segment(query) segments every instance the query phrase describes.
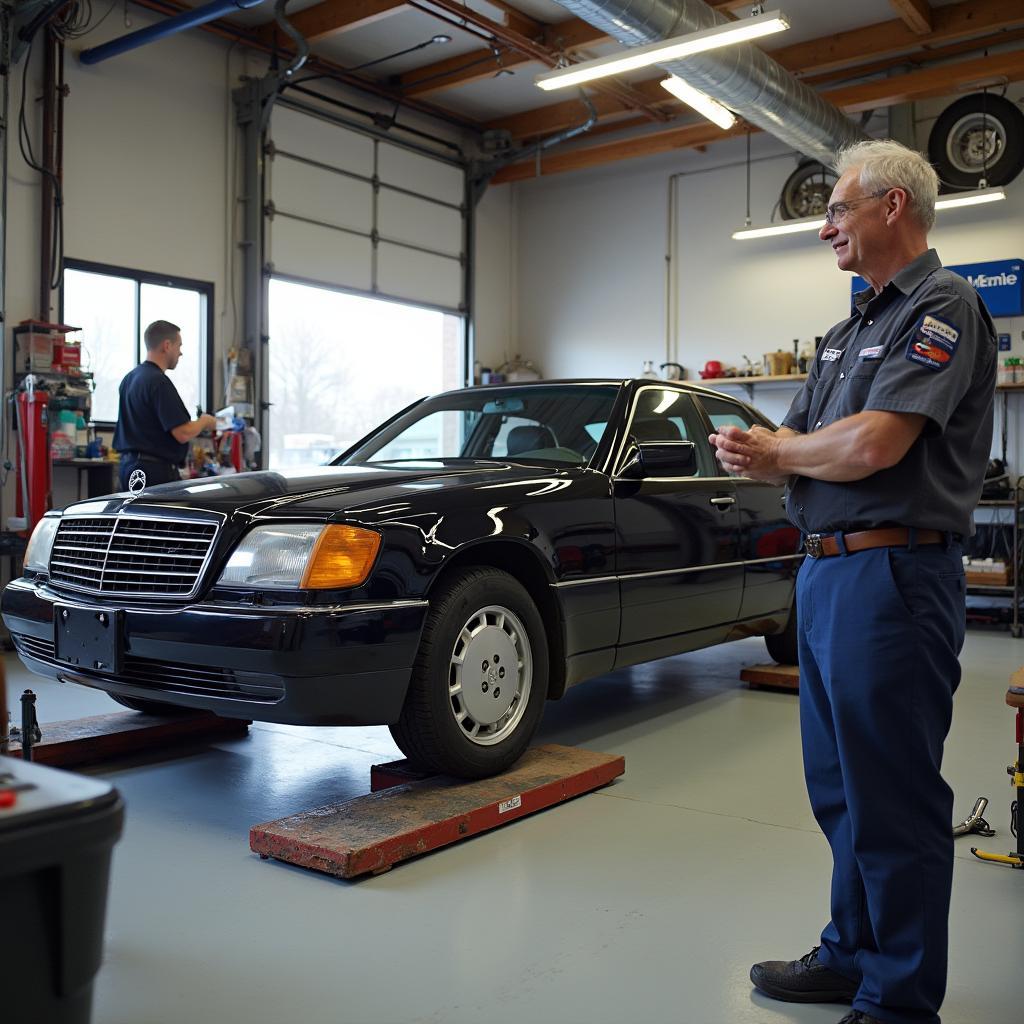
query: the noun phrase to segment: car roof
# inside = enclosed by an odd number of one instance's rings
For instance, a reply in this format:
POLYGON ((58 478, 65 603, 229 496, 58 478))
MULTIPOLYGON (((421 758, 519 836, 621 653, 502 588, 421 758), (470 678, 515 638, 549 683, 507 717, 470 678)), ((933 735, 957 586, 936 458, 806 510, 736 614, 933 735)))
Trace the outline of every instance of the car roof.
POLYGON ((742 405, 743 401, 730 395, 725 395, 708 386, 689 381, 669 380, 641 377, 631 378, 581 378, 547 379, 527 381, 515 381, 473 386, 444 392, 438 394, 450 394, 470 392, 484 392, 491 393, 498 390, 555 386, 575 386, 588 387, 604 386, 623 387, 633 384, 638 385, 671 386, 698 393, 708 393, 732 399, 742 405))

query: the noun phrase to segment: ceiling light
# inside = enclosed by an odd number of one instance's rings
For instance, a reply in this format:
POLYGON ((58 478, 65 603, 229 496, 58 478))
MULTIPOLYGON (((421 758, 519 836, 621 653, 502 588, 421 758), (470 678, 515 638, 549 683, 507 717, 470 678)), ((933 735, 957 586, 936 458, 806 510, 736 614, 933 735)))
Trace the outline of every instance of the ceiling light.
POLYGON ((452 37, 444 34, 433 35, 431 42, 434 44, 446 44, 452 42, 452 37))
POLYGON ((661 82, 662 87, 684 103, 724 130, 731 128, 736 122, 736 117, 732 112, 706 94, 699 91, 677 76, 674 75, 661 82))
POLYGON ((762 227, 748 227, 734 232, 731 237, 738 240, 809 231, 819 231, 825 223, 823 216, 790 220, 762 227))
POLYGON ((772 11, 754 17, 623 51, 619 53, 553 70, 537 76, 535 82, 542 89, 551 90, 573 86, 586 82, 690 56, 702 52, 754 39, 789 28, 789 22, 780 11, 772 11))
POLYGON ((1007 199, 1005 192, 1002 188, 985 188, 942 197, 936 201, 935 208, 939 210, 962 206, 974 205, 1007 199))
MULTIPOLYGON (((825 222, 821 216, 786 221, 762 227, 747 227, 734 232, 731 237, 737 240, 742 240, 821 229, 825 222)), ((1006 199, 1006 192, 1001 188, 986 188, 940 197, 935 204, 935 209, 940 210, 992 202, 1006 199)))

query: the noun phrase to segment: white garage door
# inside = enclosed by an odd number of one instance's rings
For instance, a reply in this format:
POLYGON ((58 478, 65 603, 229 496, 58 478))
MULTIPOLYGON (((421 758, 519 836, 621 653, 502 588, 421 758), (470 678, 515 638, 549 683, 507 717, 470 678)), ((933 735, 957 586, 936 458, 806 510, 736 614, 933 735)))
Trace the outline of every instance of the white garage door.
POLYGON ((311 109, 279 100, 273 111, 270 134, 273 143, 268 169, 267 259, 272 263, 274 274, 458 313, 465 311, 465 177, 462 165, 345 127, 311 109))

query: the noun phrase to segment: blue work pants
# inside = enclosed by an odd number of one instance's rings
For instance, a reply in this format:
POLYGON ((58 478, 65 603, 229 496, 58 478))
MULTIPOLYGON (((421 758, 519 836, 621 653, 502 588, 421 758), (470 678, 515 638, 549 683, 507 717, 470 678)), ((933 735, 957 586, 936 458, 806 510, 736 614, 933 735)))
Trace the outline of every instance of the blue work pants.
POLYGON ((798 580, 800 711, 806 782, 813 811, 832 849, 831 919, 821 935, 820 962, 861 985, 852 1006, 889 1024, 937 1024, 946 986, 948 919, 953 862, 952 791, 940 774, 944 741, 950 725, 953 695, 961 677, 958 656, 965 634, 965 582, 959 544, 912 546, 881 548, 804 561, 798 580))

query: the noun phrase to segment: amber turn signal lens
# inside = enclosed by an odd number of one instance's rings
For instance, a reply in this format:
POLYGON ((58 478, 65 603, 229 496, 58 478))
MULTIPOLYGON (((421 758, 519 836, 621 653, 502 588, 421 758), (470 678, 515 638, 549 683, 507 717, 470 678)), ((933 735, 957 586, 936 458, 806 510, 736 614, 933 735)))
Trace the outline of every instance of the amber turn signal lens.
POLYGON ((326 525, 315 544, 301 583, 302 589, 331 589, 357 586, 363 583, 368 576, 378 553, 381 541, 380 535, 372 531, 347 525, 326 525))

